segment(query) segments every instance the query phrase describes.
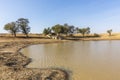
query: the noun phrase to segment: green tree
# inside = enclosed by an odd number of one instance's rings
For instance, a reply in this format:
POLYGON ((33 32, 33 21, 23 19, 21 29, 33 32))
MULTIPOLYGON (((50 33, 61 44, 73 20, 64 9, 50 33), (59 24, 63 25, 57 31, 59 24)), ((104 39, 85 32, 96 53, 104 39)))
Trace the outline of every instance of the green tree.
POLYGON ((46 34, 51 34, 51 30, 48 26, 48 28, 46 28, 43 30, 43 34, 48 35, 46 34))
POLYGON ((22 33, 26 35, 27 38, 28 36, 29 31, 30 33, 30 28, 28 24, 29 24, 29 20, 24 18, 19 18, 17 21, 19 27, 22 33))
POLYGON ((65 35, 70 34, 74 32, 74 26, 70 26, 67 24, 62 25, 58 24, 54 26, 53 25, 52 29, 54 33, 59 34, 67 34, 65 35))
POLYGON ((79 33, 79 28, 77 26, 74 31, 75 33, 79 33))
POLYGON ((56 25, 52 27, 53 32, 57 34, 57 35, 61 35, 59 34, 64 33, 64 26, 59 24, 56 25))
POLYGON ((85 36, 85 34, 89 34, 90 32, 90 28, 88 27, 86 28, 82 28, 78 30, 80 34, 81 33, 83 36, 84 38, 85 36))
POLYGON ((4 27, 4 29, 8 31, 13 35, 15 36, 13 37, 16 37, 16 33, 19 32, 19 28, 16 23, 17 22, 13 22, 6 24, 4 27))
POLYGON ((64 25, 64 32, 68 34, 73 34, 75 30, 75 27, 73 26, 71 26, 66 23, 64 25))
POLYGON ((107 33, 109 34, 110 37, 112 33, 112 29, 108 30, 107 29, 107 33))

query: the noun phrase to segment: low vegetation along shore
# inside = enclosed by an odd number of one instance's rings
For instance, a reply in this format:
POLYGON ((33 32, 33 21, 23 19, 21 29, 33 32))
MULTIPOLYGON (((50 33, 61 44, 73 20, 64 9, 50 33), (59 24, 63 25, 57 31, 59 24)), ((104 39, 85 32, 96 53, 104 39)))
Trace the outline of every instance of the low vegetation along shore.
POLYGON ((20 53, 19 51, 23 48, 30 45, 36 44, 40 44, 55 43, 68 41, 79 40, 120 40, 120 35, 119 33, 115 33, 110 36, 107 34, 99 34, 99 36, 95 37, 91 34, 87 35, 84 36, 87 36, 83 38, 80 34, 73 35, 72 37, 64 37, 64 39, 62 40, 49 39, 49 37, 37 34, 29 34, 29 36, 30 37, 26 38, 22 35, 22 37, 19 33, 16 38, 11 35, 7 34, 1 34, 0 37, 0 80, 68 80, 69 76, 66 71, 65 71, 61 69, 53 69, 49 68, 45 69, 26 68, 26 64, 27 65, 33 60, 27 57, 23 55, 25 54, 20 53))

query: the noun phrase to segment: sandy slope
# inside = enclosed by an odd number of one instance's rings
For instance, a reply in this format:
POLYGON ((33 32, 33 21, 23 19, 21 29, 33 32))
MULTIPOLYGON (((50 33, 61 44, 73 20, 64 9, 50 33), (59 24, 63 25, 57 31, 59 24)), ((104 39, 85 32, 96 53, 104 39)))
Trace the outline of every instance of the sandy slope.
POLYGON ((61 41, 45 39, 15 39, 9 38, 7 39, 3 38, 1 39, 0 40, 0 80, 68 80, 68 75, 64 70, 60 69, 38 69, 28 68, 24 67, 27 65, 31 62, 31 59, 23 55, 22 53, 18 52, 20 49, 26 46, 28 46, 34 44, 50 43, 57 42, 63 42, 61 41))

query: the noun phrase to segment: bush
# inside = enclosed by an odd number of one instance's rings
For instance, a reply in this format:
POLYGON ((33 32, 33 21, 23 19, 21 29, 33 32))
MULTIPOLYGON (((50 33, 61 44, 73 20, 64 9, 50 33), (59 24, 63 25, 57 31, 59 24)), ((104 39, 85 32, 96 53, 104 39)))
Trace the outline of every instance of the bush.
POLYGON ((100 35, 96 33, 94 33, 94 37, 100 37, 100 35))

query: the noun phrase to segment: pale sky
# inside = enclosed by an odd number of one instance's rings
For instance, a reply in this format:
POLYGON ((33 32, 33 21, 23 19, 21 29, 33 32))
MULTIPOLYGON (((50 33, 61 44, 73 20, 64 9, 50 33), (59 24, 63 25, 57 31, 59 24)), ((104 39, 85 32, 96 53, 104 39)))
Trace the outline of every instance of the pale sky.
POLYGON ((103 33, 107 31, 105 30, 112 29, 113 29, 113 32, 120 32, 120 0, 0 0, 0 33, 6 32, 7 31, 3 30, 4 25, 10 22, 15 21, 19 18, 25 18, 29 19, 30 23, 29 25, 31 28, 31 32, 34 33, 42 33, 42 30, 47 27, 51 27, 56 24, 61 24, 68 23, 69 25, 73 25, 77 27, 90 27, 92 33, 103 33))

